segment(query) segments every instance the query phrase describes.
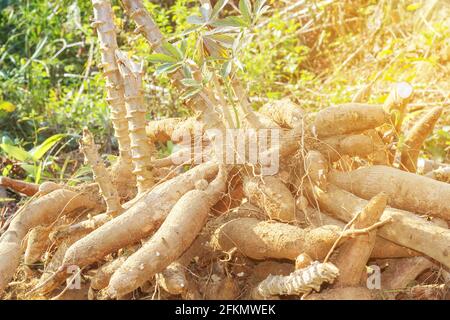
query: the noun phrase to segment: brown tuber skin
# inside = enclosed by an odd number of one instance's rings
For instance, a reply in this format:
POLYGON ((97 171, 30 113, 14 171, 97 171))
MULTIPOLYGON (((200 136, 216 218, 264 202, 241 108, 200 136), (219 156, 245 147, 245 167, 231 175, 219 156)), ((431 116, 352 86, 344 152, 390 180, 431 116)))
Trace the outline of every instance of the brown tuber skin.
POLYGON ((56 183, 48 181, 46 181, 39 186, 39 190, 38 191, 40 195, 44 195, 48 194, 53 191, 64 188, 62 186, 56 183))
MULTIPOLYGON (((194 184, 198 179, 209 178, 216 174, 218 168, 216 164, 212 163, 204 163, 175 178, 163 183, 159 185, 149 192, 144 194, 126 211, 119 216, 109 221, 83 238, 76 242, 67 250, 62 264, 56 276, 59 280, 54 282, 62 281, 66 278, 65 270, 67 266, 76 265, 81 268, 99 260, 111 253, 127 246, 133 244, 147 236, 151 235, 160 225, 175 204, 181 197, 185 193, 194 188, 194 184)), ((47 291, 53 288, 44 287, 42 291, 47 291)))
POLYGON ((400 168, 410 172, 416 172, 417 168, 417 161, 419 156, 420 150, 423 144, 426 139, 432 132, 435 125, 442 113, 443 109, 442 107, 435 107, 426 113, 411 129, 407 134, 403 143, 403 147, 401 151, 401 159, 400 168))
POLYGON ((106 263, 98 269, 94 277, 92 278, 90 283, 92 288, 96 290, 100 290, 106 288, 108 285, 111 277, 116 270, 124 263, 128 256, 121 256, 106 263))
POLYGON ((279 125, 286 128, 292 128, 301 123, 303 118, 305 114, 303 110, 289 99, 287 98, 284 99, 268 103, 262 106, 258 111, 262 114, 267 116, 274 121, 279 125))
POLYGON ((128 258, 125 262, 114 274, 111 279, 108 289, 108 293, 113 297, 120 297, 134 290, 150 279, 157 273, 162 271, 182 254, 192 243, 205 224, 211 207, 219 200, 226 187, 226 174, 225 169, 221 169, 217 177, 208 187, 205 191, 201 190, 192 190, 183 195, 173 207, 165 221, 149 241, 140 249, 128 258))
POLYGON ((295 200, 287 187, 277 178, 272 176, 250 177, 246 176, 243 180, 243 186, 244 194, 248 197, 249 202, 264 210, 271 219, 282 221, 291 221, 295 220, 295 200))
POLYGON ((39 260, 46 249, 49 245, 49 234, 52 228, 48 227, 43 227, 39 226, 32 229, 29 233, 27 237, 27 245, 26 250, 24 256, 24 264, 30 265, 34 263, 39 260))
MULTIPOLYGON (((359 286, 362 277, 366 272, 366 265, 369 258, 375 245, 376 237, 376 230, 372 230, 366 234, 356 235, 354 239, 349 239, 340 247, 338 255, 334 264, 339 268, 339 276, 334 286, 337 287, 344 287, 359 286)), ((359 229, 368 228, 377 222, 383 213, 387 203, 387 195, 382 193, 371 199, 367 205, 361 212, 352 225, 352 228, 359 229)))
MULTIPOLYGON (((325 257, 335 242, 341 235, 341 227, 336 225, 326 225, 315 228, 302 229, 298 227, 287 224, 267 221, 263 221, 253 218, 238 218, 223 224, 217 228, 211 239, 211 245, 214 249, 228 252, 236 247, 238 252, 250 258, 258 260, 262 260, 270 258, 279 259, 287 259, 295 261, 300 254, 307 254, 314 260, 320 260, 325 257)), ((382 246, 387 243, 379 241, 373 253, 382 258, 385 254, 382 246)), ((397 250, 397 254, 405 255, 404 250, 397 250)), ((389 249, 385 255, 389 256, 393 253, 389 249)))
POLYGON ((371 129, 379 126, 386 122, 387 116, 381 107, 372 105, 356 103, 351 103, 330 107, 322 110, 318 112, 314 123, 315 133, 320 137, 326 137, 335 135, 344 134, 371 129))
POLYGON ((172 295, 178 295, 182 294, 187 290, 188 282, 184 270, 185 267, 179 262, 175 261, 168 266, 165 270, 158 274, 156 274, 156 278, 158 283, 164 290, 172 295))
POLYGON ((338 237, 340 228, 336 226, 324 226, 316 229, 304 230, 298 227, 282 223, 262 221, 252 218, 239 218, 224 224, 218 228, 213 236, 211 241, 214 247, 223 251, 228 251, 235 247, 242 254, 253 259, 262 260, 269 258, 295 260, 300 253, 306 253, 315 260, 319 260, 324 258, 335 241, 338 237))
POLYGON ((358 134, 350 134, 333 136, 328 138, 325 138, 314 144, 314 148, 321 152, 331 163, 338 160, 345 155, 352 157, 359 157, 368 159, 375 164, 388 164, 388 156, 385 145, 383 143, 376 130, 370 129, 358 134))
POLYGON ((390 167, 384 166, 372 166, 358 169, 347 173, 343 173, 336 171, 332 171, 328 176, 330 182, 356 195, 365 199, 369 199, 379 193, 384 191, 389 197, 389 205, 401 209, 421 214, 430 215, 442 218, 446 220, 450 220, 450 185, 446 183, 434 180, 418 175, 390 167))
MULTIPOLYGON (((381 278, 381 284, 383 290, 391 290, 404 289, 413 281, 424 271, 433 267, 433 263, 430 259, 423 257, 414 257, 412 258, 396 259, 389 262, 387 270, 383 271, 381 278)), ((399 292, 385 292, 389 298, 394 298, 399 292)))
MULTIPOLYGON (((423 253, 449 267, 450 267, 450 231, 426 220, 410 212, 387 207, 381 217, 380 221, 390 220, 390 222, 379 228, 377 234, 386 239, 398 244, 423 253)), ((324 210, 336 218, 348 222, 367 205, 367 201, 360 198, 331 184, 330 184, 326 192, 316 188, 314 192, 308 191, 309 199, 315 199, 314 203, 318 203, 321 210, 324 210)), ((409 174, 402 171, 396 170, 405 174, 409 174)), ((431 181, 431 179, 423 178, 431 181)))
MULTIPOLYGON (((387 258, 398 258, 419 256, 422 255, 421 253, 405 247, 399 245, 387 240, 377 235, 375 246, 372 251, 371 258, 378 258, 382 257, 387 258)), ((326 225, 335 225, 341 227, 343 230, 345 223, 315 209, 308 207, 306 211, 307 213, 307 219, 311 227, 318 227, 326 225)))
POLYGON ((318 151, 312 150, 307 153, 304 160, 305 164, 305 170, 308 176, 315 185, 321 186, 325 186, 327 182, 328 164, 324 156, 318 151))
POLYGON ((0 186, 6 187, 11 189, 17 192, 24 194, 28 196, 32 196, 36 194, 37 193, 39 189, 39 185, 18 180, 2 176, 1 178, 0 176, 0 186))
POLYGON ((30 229, 40 225, 47 225, 55 221, 58 217, 78 209, 85 208, 89 208, 93 209, 101 207, 99 203, 84 194, 79 194, 69 190, 61 189, 52 192, 30 203, 25 207, 13 218, 8 229, 0 238, 0 293, 5 289, 14 274, 19 262, 21 251, 20 244, 30 229))

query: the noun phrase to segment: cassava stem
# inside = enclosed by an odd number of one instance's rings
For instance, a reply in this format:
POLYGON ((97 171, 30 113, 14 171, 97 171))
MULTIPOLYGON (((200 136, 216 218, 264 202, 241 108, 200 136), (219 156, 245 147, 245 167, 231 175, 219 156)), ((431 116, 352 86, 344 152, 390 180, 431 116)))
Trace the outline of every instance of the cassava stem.
POLYGON ((101 67, 106 78, 107 100, 109 104, 111 112, 111 119, 119 146, 120 157, 117 166, 117 175, 118 181, 127 182, 131 174, 130 140, 128 134, 128 124, 125 118, 126 114, 123 82, 119 72, 115 56, 115 52, 118 48, 112 8, 109 0, 92 0, 94 11, 94 20, 93 25, 97 31, 100 44, 101 60, 101 67))
POLYGON ((88 129, 84 127, 83 132, 83 136, 81 145, 81 149, 85 156, 87 162, 91 165, 94 177, 94 180, 99 186, 100 191, 105 201, 107 209, 107 214, 113 217, 121 213, 123 209, 120 204, 120 199, 116 189, 111 182, 111 178, 103 162, 98 153, 98 148, 95 143, 92 135, 88 129))
POLYGON ((153 186, 154 182, 151 164, 151 157, 154 152, 153 148, 153 144, 149 144, 146 137, 145 126, 145 115, 146 111, 143 94, 142 83, 142 75, 143 71, 141 67, 120 51, 116 49, 116 57, 120 74, 122 77, 124 85, 125 106, 127 111, 126 118, 128 121, 128 128, 131 144, 131 156, 134 168, 133 172, 136 176, 138 191, 141 193, 153 186))

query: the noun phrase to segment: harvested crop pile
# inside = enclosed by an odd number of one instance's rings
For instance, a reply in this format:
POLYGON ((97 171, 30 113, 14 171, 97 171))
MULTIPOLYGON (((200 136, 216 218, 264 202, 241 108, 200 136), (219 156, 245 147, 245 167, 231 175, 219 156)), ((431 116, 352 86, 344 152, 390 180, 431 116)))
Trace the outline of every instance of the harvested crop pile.
MULTIPOLYGON (((266 105, 258 111, 253 110, 245 87, 228 63, 218 74, 206 69, 230 44, 230 38, 218 16, 226 1, 220 1, 212 8, 204 5, 201 20, 208 32, 201 45, 202 66, 188 58, 185 43, 174 44, 165 38, 140 0, 122 0, 125 11, 154 52, 149 58, 173 80, 172 86, 183 92, 184 100, 195 116, 185 119, 154 120, 147 125, 143 78, 146 70, 129 53, 119 50, 110 0, 92 0, 95 27, 100 45, 101 68, 106 80, 107 99, 120 154, 114 165, 107 167, 100 156, 92 135, 86 127, 79 146, 93 172, 94 183, 73 186, 44 183, 40 186, 12 180, 2 180, 8 187, 32 197, 0 231, 0 295, 5 299, 64 299, 72 290, 82 290, 91 299, 253 299, 395 299, 398 293, 413 299, 446 298, 450 267, 450 185, 444 177, 450 165, 442 164, 431 174, 417 170, 423 145, 443 113, 442 107, 428 108, 407 132, 398 132, 398 118, 393 117, 392 110, 407 113, 405 98, 398 107, 392 96, 385 106, 361 102, 361 95, 349 103, 333 105, 313 113, 285 98, 266 105), (176 151, 166 158, 157 159, 157 145, 175 140, 184 152, 176 151), (425 273, 434 281, 408 286, 425 273), (401 149, 397 150, 399 136, 405 136, 401 149)), ((265 11, 264 2, 240 1, 240 11, 249 24, 265 11)), ((230 29, 233 37, 246 37, 238 25, 230 29)))

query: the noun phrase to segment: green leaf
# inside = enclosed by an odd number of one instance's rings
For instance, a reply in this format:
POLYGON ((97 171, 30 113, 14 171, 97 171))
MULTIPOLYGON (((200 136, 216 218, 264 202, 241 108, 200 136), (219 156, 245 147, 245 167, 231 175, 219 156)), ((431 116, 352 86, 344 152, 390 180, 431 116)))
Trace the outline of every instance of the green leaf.
POLYGON ((193 87, 193 88, 188 90, 180 97, 182 100, 187 99, 195 95, 201 91, 203 89, 200 87, 193 87))
POLYGON ((165 51, 170 55, 175 58, 175 62, 179 61, 183 59, 183 54, 180 49, 176 46, 168 42, 163 42, 162 46, 165 51))
POLYGON ((193 76, 191 69, 187 64, 183 64, 183 73, 186 78, 192 78, 193 76))
POLYGON ((190 16, 187 18, 187 22, 191 24, 197 25, 201 25, 205 24, 206 21, 200 16, 192 15, 194 16, 190 16))
POLYGON ((13 167, 13 166, 14 165, 10 164, 6 166, 5 166, 2 171, 2 175, 4 176, 8 176, 10 172, 13 167))
POLYGON ((239 3, 239 10, 240 10, 243 17, 247 23, 250 23, 251 21, 251 14, 252 10, 250 1, 248 0, 240 0, 239 3))
POLYGON ((222 34, 211 34, 213 35, 209 35, 208 37, 220 43, 223 47, 230 48, 232 47, 234 40, 234 38, 228 35, 222 34))
POLYGON ((201 83, 193 79, 192 79, 186 78, 188 79, 182 79, 181 82, 184 86, 191 87, 197 87, 201 85, 201 83))
POLYGON ((242 27, 246 27, 249 25, 245 20, 240 17, 236 16, 230 16, 223 19, 214 21, 215 22, 210 23, 212 26, 217 27, 237 27, 241 28, 242 27))
POLYGON ((204 44, 208 51, 211 56, 217 58, 225 58, 228 56, 227 52, 220 44, 213 40, 207 37, 204 37, 203 40, 204 44))
POLYGON ((180 44, 180 49, 183 55, 183 57, 185 57, 187 53, 187 40, 185 39, 183 39, 180 44))
POLYGON ((210 2, 206 2, 201 5, 200 10, 202 16, 204 20, 204 21, 208 21, 210 17, 211 13, 211 7, 209 3, 210 2))
POLYGON ((267 92, 267 97, 270 99, 280 99, 281 97, 281 92, 267 92))
POLYGON ((220 72, 222 77, 225 78, 231 73, 232 65, 232 60, 225 62, 222 67, 220 72))
POLYGON ((35 177, 34 181, 35 183, 39 183, 41 178, 42 172, 42 166, 40 165, 35 165, 35 177))
POLYGON ((181 64, 177 63, 173 64, 174 63, 166 63, 161 65, 156 69, 155 74, 156 75, 160 75, 164 73, 171 73, 177 70, 181 67, 181 64))
POLYGON ((0 148, 10 157, 20 161, 25 161, 31 158, 32 156, 25 150, 23 148, 7 144, 2 143, 1 145, 0 143, 0 148))
POLYGON ((260 14, 265 4, 266 0, 257 0, 255 4, 254 11, 255 16, 261 15, 260 14))
POLYGON ((228 0, 219 0, 215 5, 211 13, 210 20, 212 20, 216 18, 220 12, 225 6, 228 2, 228 0))
POLYGON ((202 67, 202 77, 203 77, 202 81, 204 84, 208 84, 212 79, 213 75, 213 71, 212 73, 206 66, 206 64, 205 64, 203 69, 202 67))
POLYGON ((29 151, 34 161, 37 161, 41 159, 45 154, 48 150, 49 150, 58 142, 63 138, 67 136, 66 134, 57 134, 50 137, 43 142, 43 143, 29 151))
POLYGON ((34 165, 32 164, 23 164, 22 163, 21 168, 24 169, 28 176, 33 177, 34 179, 35 175, 35 169, 36 169, 34 165))
POLYGON ((3 137, 2 135, 1 143, 6 144, 12 145, 14 144, 10 137, 8 135, 4 135, 3 137))
POLYGON ((177 61, 176 59, 171 56, 165 54, 157 53, 156 54, 152 54, 148 56, 148 60, 152 63, 162 63, 167 62, 176 63, 177 61))

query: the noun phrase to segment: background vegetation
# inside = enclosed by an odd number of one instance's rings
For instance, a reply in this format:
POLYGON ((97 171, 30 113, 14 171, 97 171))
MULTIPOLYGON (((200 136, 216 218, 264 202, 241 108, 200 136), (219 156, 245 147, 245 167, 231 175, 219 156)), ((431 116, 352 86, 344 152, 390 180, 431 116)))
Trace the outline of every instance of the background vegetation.
MULTIPOLYGON (((348 102, 364 85, 373 84, 368 102, 381 104, 388 95, 391 84, 400 81, 408 81, 414 86, 416 95, 409 107, 408 119, 412 119, 431 106, 441 105, 447 107, 435 135, 428 140, 425 157, 443 161, 450 161, 449 101, 450 97, 450 5, 446 0, 412 1, 408 0, 352 1, 325 0, 319 1, 270 0, 269 9, 251 30, 253 37, 237 58, 242 65, 241 75, 255 109, 270 100, 288 97, 306 109, 316 110, 334 103, 348 102)), ((2 175, 17 176, 34 181, 79 179, 86 171, 78 154, 74 152, 82 127, 87 126, 94 132, 105 153, 114 155, 116 147, 105 99, 104 80, 98 70, 99 54, 97 39, 91 27, 92 9, 90 0, 0 0, 0 136, 2 161, 0 168, 2 175)), ((150 119, 190 114, 179 98, 180 93, 169 89, 167 76, 157 73, 149 58, 151 52, 142 38, 133 33, 134 25, 124 14, 118 1, 113 1, 119 28, 119 45, 144 61, 146 69, 146 94, 150 119)), ((164 33, 173 40, 192 26, 188 17, 199 14, 199 2, 191 0, 152 1, 144 0, 145 4, 164 33)), ((238 1, 230 1, 223 13, 233 15, 239 11, 238 1)))

